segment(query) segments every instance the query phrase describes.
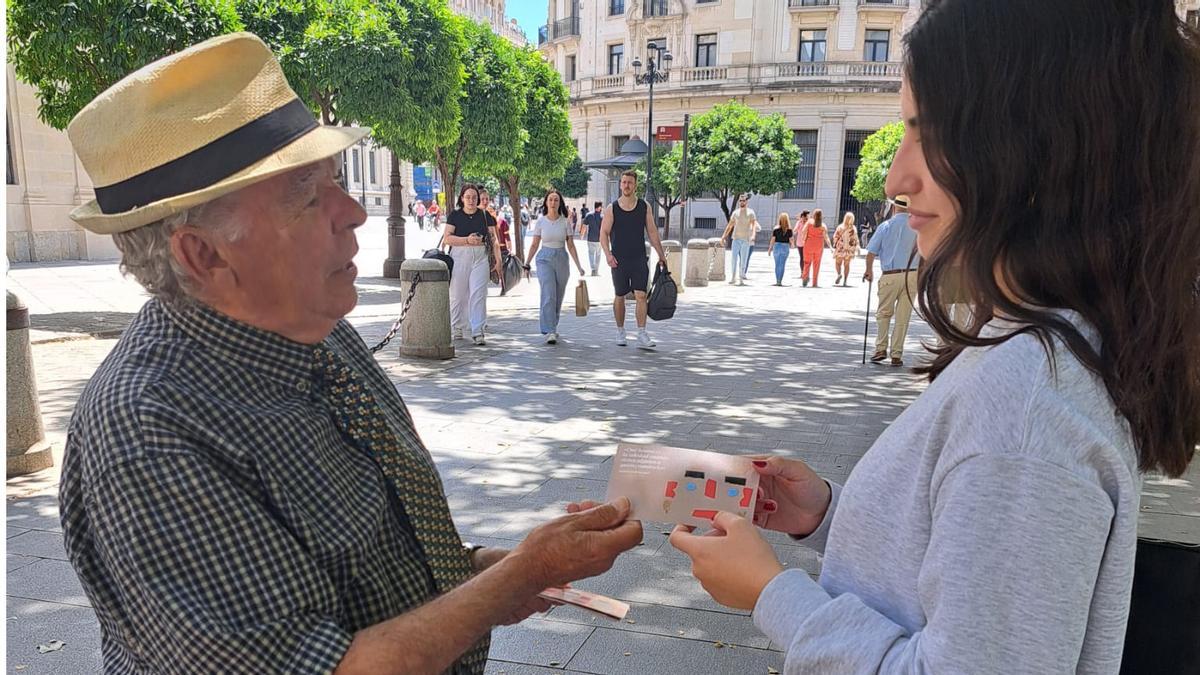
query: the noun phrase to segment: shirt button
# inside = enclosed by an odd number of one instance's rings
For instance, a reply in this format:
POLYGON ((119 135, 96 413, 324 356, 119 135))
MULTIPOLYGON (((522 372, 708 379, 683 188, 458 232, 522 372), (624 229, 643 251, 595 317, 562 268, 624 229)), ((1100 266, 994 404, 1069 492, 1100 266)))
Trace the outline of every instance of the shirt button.
POLYGON ((310 388, 310 384, 305 381, 299 381, 296 385, 296 389, 303 393, 307 393, 310 388))

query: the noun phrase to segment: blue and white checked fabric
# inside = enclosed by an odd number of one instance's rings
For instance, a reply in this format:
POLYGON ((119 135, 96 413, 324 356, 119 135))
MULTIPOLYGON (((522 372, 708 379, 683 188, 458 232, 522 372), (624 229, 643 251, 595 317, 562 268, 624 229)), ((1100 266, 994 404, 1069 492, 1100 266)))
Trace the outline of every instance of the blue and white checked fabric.
MULTIPOLYGON (((371 455, 341 434, 314 366, 315 349, 238 322, 204 307, 181 312, 150 300, 86 387, 70 424, 60 494, 66 550, 99 617, 105 673, 210 672, 301 673, 333 671, 357 631, 419 606, 437 594, 435 582, 405 509, 371 455)), ((339 354, 371 392, 401 447, 432 463, 415 431, 405 405, 354 329, 342 321, 321 345, 339 354)), ((482 673, 481 659, 453 666, 455 675, 482 673)))

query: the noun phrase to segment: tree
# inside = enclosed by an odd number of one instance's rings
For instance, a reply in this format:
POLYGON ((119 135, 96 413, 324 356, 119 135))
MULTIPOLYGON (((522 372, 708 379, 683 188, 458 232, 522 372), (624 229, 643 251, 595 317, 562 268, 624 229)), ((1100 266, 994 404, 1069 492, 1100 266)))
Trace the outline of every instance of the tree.
MULTIPOLYGON (((515 52, 524 86, 525 107, 520 123, 524 134, 520 149, 497 174, 515 208, 519 208, 521 189, 541 189, 561 176, 573 157, 577 156, 570 134, 571 130, 567 112, 568 104, 568 93, 558 74, 534 48, 528 46, 515 52)), ((513 229, 518 257, 523 260, 524 252, 523 235, 519 226, 513 229)), ((586 179, 582 194, 568 194, 568 190, 561 190, 565 196, 576 198, 586 195, 586 179)))
POLYGON ((728 222, 733 209, 733 202, 740 193, 770 194, 795 187, 800 154, 793 140, 793 133, 780 113, 766 116, 743 104, 731 100, 693 118, 689 133, 689 196, 701 196, 704 192, 715 195, 728 222))
MULTIPOLYGON (((670 238, 670 215, 672 210, 681 203, 684 197, 680 190, 680 185, 682 158, 682 143, 676 143, 669 149, 657 147, 654 156, 653 189, 655 204, 665 212, 665 223, 663 239, 670 238)), ((646 172, 646 159, 642 158, 634 168, 638 175, 638 186, 639 196, 644 198, 647 187, 646 172)))
POLYGON ((883 127, 865 139, 860 154, 861 161, 857 171, 851 195, 860 202, 882 201, 886 199, 885 184, 892 162, 902 140, 904 132, 903 122, 897 121, 883 127))
POLYGON ((463 27, 467 47, 462 59, 466 75, 460 97, 462 113, 455 137, 434 147, 434 154, 447 196, 456 195, 463 174, 497 175, 510 165, 523 146, 528 136, 521 124, 526 111, 526 100, 522 90, 526 84, 522 69, 518 65, 517 48, 494 34, 486 25, 456 17, 463 27))
POLYGON ((574 199, 586 197, 590 178, 590 172, 584 168, 581 159, 576 155, 569 163, 560 177, 552 178, 550 182, 553 187, 561 192, 565 198, 574 199))
POLYGON ((8 4, 7 27, 8 54, 17 76, 38 90, 40 120, 61 131, 81 109, 104 90, 138 68, 208 38, 243 29, 232 0, 75 0, 67 3, 51 0, 13 0, 8 4))

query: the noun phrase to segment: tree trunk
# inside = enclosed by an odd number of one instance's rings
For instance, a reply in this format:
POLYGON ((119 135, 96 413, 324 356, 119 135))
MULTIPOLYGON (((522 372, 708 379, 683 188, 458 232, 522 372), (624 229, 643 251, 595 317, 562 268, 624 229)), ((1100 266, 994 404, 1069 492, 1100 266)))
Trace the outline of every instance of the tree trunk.
POLYGON ((395 152, 391 152, 391 163, 389 187, 389 214, 387 219, 388 231, 388 257, 383 264, 383 277, 388 278, 399 278, 401 265, 405 258, 405 236, 404 201, 403 186, 400 171, 400 161, 395 152))
POLYGON ((523 237, 520 224, 520 204, 519 177, 515 175, 503 178, 502 182, 508 192, 510 204, 513 214, 512 222, 508 223, 515 251, 512 251, 524 265, 524 254, 525 256, 523 237))
POLYGON ((731 203, 729 202, 730 196, 730 190, 721 190, 717 195, 720 206, 726 220, 726 224, 728 224, 731 218, 733 208, 731 203))
POLYGON ((665 224, 662 239, 665 240, 670 239, 670 224, 671 212, 678 202, 667 205, 664 205, 665 215, 665 224))

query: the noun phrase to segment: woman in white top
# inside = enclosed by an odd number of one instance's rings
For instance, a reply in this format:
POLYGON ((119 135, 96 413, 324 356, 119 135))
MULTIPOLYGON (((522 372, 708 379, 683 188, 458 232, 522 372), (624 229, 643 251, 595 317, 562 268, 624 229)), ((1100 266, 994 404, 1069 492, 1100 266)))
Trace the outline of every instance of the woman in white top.
POLYGON ((552 188, 546 194, 542 202, 541 212, 530 233, 532 240, 526 260, 535 260, 541 295, 540 310, 540 328, 547 344, 556 344, 559 338, 557 330, 568 279, 570 275, 567 257, 568 252, 581 277, 584 272, 577 255, 573 233, 564 201, 560 192, 552 188))
POLYGON ((1142 470, 1181 476, 1200 442, 1200 216, 1200 34, 1183 26, 1169 0, 1057 0, 1049 12, 1046 0, 944 0, 930 4, 907 35, 900 107, 906 132, 885 181, 887 194, 908 196, 909 218, 923 262, 916 289, 922 313, 940 340, 923 372, 936 379, 877 440, 842 486, 822 480, 802 462, 775 457, 756 460, 762 495, 753 518, 759 526, 791 534, 825 555, 818 582, 800 569, 785 570, 751 521, 720 512, 708 537, 677 528, 670 542, 692 558, 694 574, 717 601, 752 610, 755 623, 786 652, 786 673, 1064 673, 1115 674, 1121 671, 1134 567, 1142 470), (963 329, 950 320, 945 289, 957 284, 972 304, 972 322, 963 329), (1064 263, 1062 241, 1072 243, 1064 263))

